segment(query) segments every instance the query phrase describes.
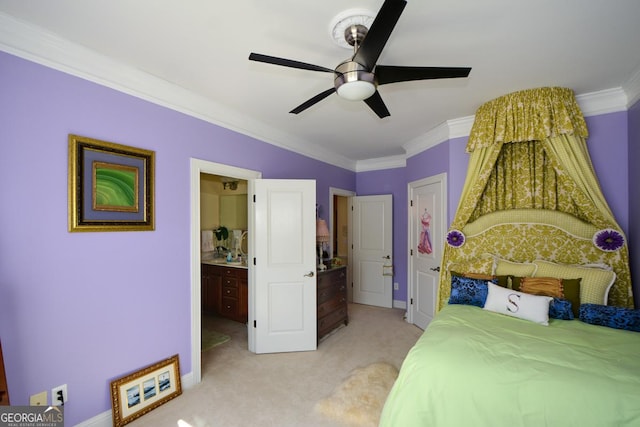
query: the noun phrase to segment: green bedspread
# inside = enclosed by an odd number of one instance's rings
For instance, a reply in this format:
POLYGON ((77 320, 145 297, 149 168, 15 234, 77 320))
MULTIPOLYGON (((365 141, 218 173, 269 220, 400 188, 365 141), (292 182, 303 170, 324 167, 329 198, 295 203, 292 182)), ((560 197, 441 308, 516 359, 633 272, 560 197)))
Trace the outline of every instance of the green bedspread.
POLYGON ((435 427, 528 426, 533 427, 552 426, 569 427, 640 426, 640 333, 589 325, 579 321, 550 320, 549 327, 487 311, 477 307, 461 305, 448 305, 440 311, 405 359, 398 378, 390 393, 382 413, 380 426, 409 427, 416 426, 435 427))

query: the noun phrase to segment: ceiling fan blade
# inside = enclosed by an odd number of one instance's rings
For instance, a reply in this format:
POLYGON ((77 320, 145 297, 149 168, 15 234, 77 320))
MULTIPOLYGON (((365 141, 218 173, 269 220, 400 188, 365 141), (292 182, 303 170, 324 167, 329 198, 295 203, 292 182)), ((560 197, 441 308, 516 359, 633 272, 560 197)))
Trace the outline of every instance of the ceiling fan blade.
POLYGON ((277 65, 294 68, 306 70, 324 72, 329 72, 333 74, 334 70, 324 67, 306 63, 298 61, 275 57, 256 53, 250 53, 249 60, 277 65))
POLYGON ((390 112, 389 112, 378 91, 377 91, 369 98, 364 100, 365 103, 382 119, 382 118, 390 116, 390 112))
POLYGON ((418 80, 452 78, 467 77, 471 71, 471 67, 416 67, 388 66, 380 65, 375 68, 375 74, 378 85, 400 82, 418 80))
POLYGON ((316 95, 303 103, 297 107, 290 111, 290 113, 297 114, 305 110, 320 101, 337 91, 336 90, 335 87, 333 87, 316 95))
POLYGON ((405 0, 385 0, 385 1, 373 22, 360 46, 354 56, 352 60, 364 66, 370 71, 373 69, 383 49, 407 3, 405 0))

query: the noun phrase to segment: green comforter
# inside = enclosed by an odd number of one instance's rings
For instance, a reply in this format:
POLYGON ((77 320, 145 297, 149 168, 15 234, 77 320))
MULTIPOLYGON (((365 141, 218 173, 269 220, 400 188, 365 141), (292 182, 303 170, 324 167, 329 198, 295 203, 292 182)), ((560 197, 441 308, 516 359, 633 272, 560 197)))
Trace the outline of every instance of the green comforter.
POLYGON ((410 427, 414 426, 437 427, 526 426, 535 427, 550 426, 569 427, 640 426, 640 333, 589 325, 579 321, 550 320, 549 327, 487 311, 477 307, 461 305, 448 305, 440 311, 405 359, 398 378, 390 393, 382 413, 380 427, 410 427))

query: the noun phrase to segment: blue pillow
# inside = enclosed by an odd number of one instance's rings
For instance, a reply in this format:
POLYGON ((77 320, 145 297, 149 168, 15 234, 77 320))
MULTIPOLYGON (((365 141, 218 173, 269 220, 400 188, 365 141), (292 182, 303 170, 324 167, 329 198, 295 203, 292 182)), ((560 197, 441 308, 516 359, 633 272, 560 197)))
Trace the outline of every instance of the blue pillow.
MULTIPOLYGON (((477 279, 452 275, 451 278, 451 293, 449 301, 449 304, 460 304, 476 306, 482 308, 486 302, 488 291, 487 280, 483 279, 477 279)), ((491 281, 495 284, 496 279, 491 281)))
POLYGON ((554 298, 551 302, 549 306, 549 317, 554 319, 569 320, 574 320, 574 314, 572 308, 572 304, 569 300, 560 298, 554 298))
POLYGON ((586 323, 614 328, 640 332, 640 310, 636 310, 627 308, 594 304, 582 304, 580 307, 580 320, 586 323))

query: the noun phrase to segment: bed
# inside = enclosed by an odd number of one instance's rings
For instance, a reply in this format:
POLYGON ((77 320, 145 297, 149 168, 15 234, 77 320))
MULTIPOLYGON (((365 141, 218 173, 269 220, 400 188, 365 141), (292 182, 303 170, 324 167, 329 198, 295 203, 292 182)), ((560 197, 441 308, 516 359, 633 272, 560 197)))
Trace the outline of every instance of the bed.
POLYGON ((592 325, 575 320, 551 320, 547 327, 525 320, 510 317, 469 305, 448 305, 442 309, 407 356, 383 410, 380 426, 417 426, 434 427, 567 426, 640 426, 640 333, 592 325))
MULTIPOLYGON (((539 426, 640 426, 640 310, 634 310, 627 242, 603 196, 588 153, 586 124, 570 89, 542 88, 510 94, 485 104, 478 110, 467 146, 471 155, 465 184, 442 251, 436 315, 407 356, 381 413, 381 427, 539 426)), ((416 256, 440 256, 417 252, 416 256)))

